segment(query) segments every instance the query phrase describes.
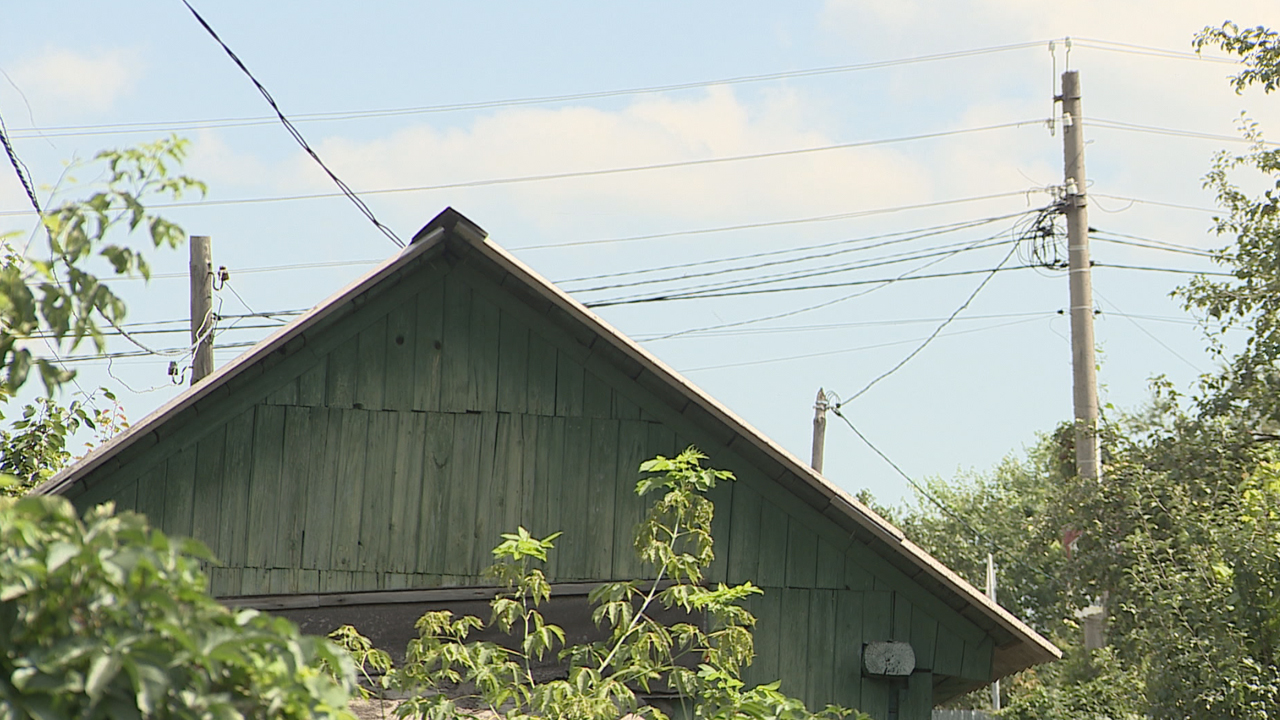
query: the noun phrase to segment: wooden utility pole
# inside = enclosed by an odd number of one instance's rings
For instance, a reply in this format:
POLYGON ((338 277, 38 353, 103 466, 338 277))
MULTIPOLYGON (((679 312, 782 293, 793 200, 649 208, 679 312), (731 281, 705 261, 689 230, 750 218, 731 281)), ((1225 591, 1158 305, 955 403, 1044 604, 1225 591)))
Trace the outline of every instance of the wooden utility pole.
MULTIPOLYGON (((993 602, 997 602, 997 593, 996 568, 993 554, 988 553, 987 558, 986 581, 986 593, 993 602)), ((1001 700, 1000 681, 997 680, 991 684, 991 695, 992 709, 998 712, 1001 708, 1001 700)))
POLYGON ((1063 209, 1067 222, 1070 292, 1070 308, 1073 378, 1073 397, 1077 470, 1083 478, 1101 479, 1098 428, 1098 407, 1094 331, 1094 309, 1092 297, 1083 129, 1079 71, 1066 71, 1062 77, 1063 131, 1065 178, 1063 209))
POLYGON ((823 462, 825 442, 826 414, 830 407, 825 391, 821 387, 818 391, 814 407, 815 413, 813 424, 813 430, 811 466, 817 473, 821 474, 823 470, 823 462))
POLYGON ((215 321, 212 304, 213 284, 213 271, 211 257, 211 238, 207 236, 190 236, 190 322, 193 357, 190 382, 193 386, 213 371, 213 353, 212 330, 215 321))

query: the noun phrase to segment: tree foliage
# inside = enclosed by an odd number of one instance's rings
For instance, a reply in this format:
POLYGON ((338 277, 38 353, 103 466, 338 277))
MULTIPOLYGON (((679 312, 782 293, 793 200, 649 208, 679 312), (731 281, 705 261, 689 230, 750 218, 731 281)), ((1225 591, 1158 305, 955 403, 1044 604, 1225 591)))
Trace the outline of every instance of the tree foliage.
POLYGON ((73 376, 71 372, 31 349, 46 340, 71 351, 88 338, 100 352, 106 347, 100 324, 118 325, 125 318, 125 304, 104 282, 95 264, 105 263, 104 270, 112 274, 150 276, 149 266, 141 253, 115 238, 122 232, 145 231, 154 247, 177 247, 185 238, 182 228, 145 207, 152 198, 178 198, 187 193, 206 191, 202 182, 170 171, 185 158, 188 143, 177 136, 133 148, 103 151, 94 158, 99 178, 97 189, 85 199, 66 202, 41 214, 39 235, 45 249, 33 250, 29 241, 23 249, 14 246, 21 234, 16 232, 0 235, 3 248, 0 260, 0 388, 11 394, 24 384, 34 368, 50 394, 73 376))
POLYGON ((752 628, 756 619, 739 604, 747 597, 762 591, 752 585, 704 587, 702 572, 713 560, 712 503, 703 496, 717 483, 734 479, 730 473, 701 467, 705 456, 691 447, 674 458, 658 457, 643 464, 635 492, 660 494, 636 530, 635 549, 641 559, 655 568, 655 580, 605 583, 591 591, 592 617, 603 638, 586 644, 566 645, 564 631, 544 619, 540 607, 551 598, 551 587, 538 566, 545 562, 557 535, 537 539, 523 528, 503 536, 488 574, 503 587, 491 603, 491 618, 457 617, 445 610, 421 616, 401 667, 392 667, 390 660, 348 625, 331 635, 351 651, 360 668, 379 671, 382 686, 408 698, 395 709, 397 716, 449 720, 467 711, 485 710, 512 720, 534 718, 553 720, 614 720, 628 714, 662 720, 668 716, 656 705, 642 703, 640 695, 656 691, 674 692, 688 717, 710 720, 838 720, 851 712, 831 705, 814 714, 803 703, 782 693, 778 683, 746 688, 739 671, 753 659, 752 628), (551 654, 564 663, 563 677, 537 678, 532 664, 551 654), (468 641, 470 634, 483 628, 498 628, 511 639, 504 643, 468 641), (654 616, 657 608, 681 610, 688 620, 667 624, 654 616))
POLYGON ((0 717, 4 720, 87 718, 352 718, 345 708, 354 677, 350 658, 325 640, 302 636, 290 622, 248 610, 229 611, 208 595, 201 563, 211 560, 208 551, 196 541, 170 539, 133 513, 115 514, 110 504, 93 509, 80 520, 67 500, 55 497, 29 497, 20 499, 0 498, 0 717))

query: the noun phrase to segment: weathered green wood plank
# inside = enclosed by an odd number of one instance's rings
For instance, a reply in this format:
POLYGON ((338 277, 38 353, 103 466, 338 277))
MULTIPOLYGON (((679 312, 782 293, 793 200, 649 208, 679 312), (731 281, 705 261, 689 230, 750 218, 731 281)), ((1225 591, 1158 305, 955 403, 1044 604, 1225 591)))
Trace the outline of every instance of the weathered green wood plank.
POLYGON ((845 556, 844 587, 853 590, 874 590, 874 576, 858 562, 859 553, 855 551, 846 551, 845 556))
POLYGON ((804 698, 808 704, 811 700, 807 697, 808 677, 810 671, 809 658, 809 589, 785 588, 778 591, 781 597, 781 620, 779 640, 779 677, 782 681, 781 690, 790 695, 804 698))
POLYGON ((720 482, 706 494, 706 498, 713 503, 712 533, 713 543, 713 560, 703 573, 705 581, 711 583, 726 583, 728 559, 731 549, 731 540, 730 525, 733 494, 736 490, 736 482, 720 482))
POLYGON ((237 596, 241 594, 241 589, 243 569, 237 568, 214 567, 210 572, 210 593, 216 598, 237 596))
POLYGON ((786 564, 786 586, 807 588, 814 587, 816 583, 817 535, 810 530, 803 521, 789 516, 786 564))
POLYGON ((299 569, 297 572, 298 585, 297 592, 306 594, 319 592, 319 570, 299 569))
POLYGON ((322 360, 315 363, 301 373, 298 380, 298 404, 313 407, 322 407, 326 405, 326 362, 322 360))
POLYGON ((847 591, 837 591, 837 601, 835 634, 834 665, 837 671, 834 680, 834 702, 842 707, 858 708, 861 700, 861 673, 863 638, 863 596, 861 592, 847 591))
POLYGON ((863 593, 863 643, 892 640, 893 593, 882 591, 868 591, 863 593))
MULTIPOLYGON (((761 499, 759 493, 748 486, 742 485, 734 488, 733 501, 730 509, 730 525, 728 550, 728 582, 734 584, 747 581, 760 582, 757 573, 759 559, 761 535, 761 499)), ((717 547, 717 553, 725 551, 717 547)))
POLYGON ((416 570, 419 521, 424 481, 424 448, 427 443, 427 413, 404 412, 399 414, 399 420, 393 476, 390 480, 392 487, 392 503, 387 531, 390 542, 388 566, 394 573, 408 573, 416 570))
POLYGON ((418 573, 438 574, 443 572, 446 562, 448 535, 451 519, 448 515, 449 485, 452 472, 453 449, 455 442, 455 414, 431 412, 426 414, 426 443, 424 449, 423 468, 419 518, 416 567, 418 573))
POLYGON ((255 411, 251 408, 228 420, 226 428, 226 441, 225 460, 220 500, 221 510, 216 556, 229 567, 244 567, 247 554, 247 532, 249 516, 249 493, 252 464, 255 411))
POLYGON ((499 314, 499 347, 496 408, 499 412, 522 413, 527 412, 529 389, 529 334, 528 327, 510 314, 504 312, 499 314))
POLYGON ((755 582, 763 586, 782 587, 786 585, 788 529, 788 519, 786 514, 774 504, 763 500, 761 506, 760 516, 759 561, 757 566, 755 582))
POLYGON ((286 594, 297 593, 298 589, 297 576, 298 571, 294 569, 277 568, 269 570, 268 579, 268 589, 271 594, 286 594))
POLYGON ((538 431, 539 422, 537 417, 529 414, 518 415, 521 426, 521 454, 520 465, 521 473, 520 488, 521 498, 518 524, 528 529, 531 525, 536 514, 537 474, 537 460, 540 441, 538 431))
POLYGON ((837 625, 835 590, 816 589, 810 592, 809 617, 808 659, 809 679, 807 693, 810 708, 818 709, 835 702, 834 677, 836 670, 833 632, 837 625))
POLYGON ((909 642, 911 633, 913 608, 906 596, 900 593, 894 593, 893 627, 891 640, 909 642))
POLYGON ((499 412, 496 416, 497 425, 496 452, 493 471, 495 496, 500 500, 492 504, 495 525, 492 546, 487 549, 481 568, 492 562, 491 547, 496 546, 502 533, 514 533, 520 525, 523 514, 524 486, 524 425, 522 416, 499 412))
POLYGON ((613 405, 611 417, 622 420, 641 420, 641 412, 638 404, 626 397, 621 393, 615 391, 613 394, 613 405))
POLYGON ((393 541, 401 541, 389 532, 395 491, 394 480, 400 413, 386 412, 369 413, 368 447, 363 478, 363 491, 357 559, 359 571, 380 573, 387 570, 393 541))
POLYGON ((321 468, 313 466, 316 444, 323 444, 323 435, 317 436, 316 409, 308 407, 286 407, 285 414, 283 457, 278 494, 275 502, 276 526, 277 567, 296 568, 301 566, 306 527, 307 498, 312 480, 321 468))
POLYGON ((528 333, 528 362, 527 393, 528 413, 538 415, 556 415, 556 395, 558 364, 557 352, 554 346, 536 332, 528 333))
POLYGON ((314 433, 310 449, 315 459, 308 482, 304 520, 301 567, 314 570, 326 570, 331 567, 332 555, 332 532, 338 493, 341 456, 341 411, 315 407, 313 411, 314 433))
POLYGON ((769 683, 779 679, 780 635, 782 623, 782 612, 781 608, 782 590, 778 588, 764 588, 764 594, 752 597, 749 603, 749 609, 756 616, 757 620, 754 636, 755 660, 744 674, 744 679, 751 685, 769 683))
POLYGON ((932 671, 937 675, 960 676, 963 668, 964 643, 959 637, 946 627, 940 625, 937 630, 933 665, 932 671))
MULTIPOLYGON (((530 530, 540 538, 563 531, 561 523, 561 504, 564 461, 565 419, 560 417, 539 416, 538 421, 539 444, 536 455, 536 468, 533 517, 530 530)), ((565 548, 563 535, 556 543, 556 549, 549 553, 545 571, 548 578, 558 577, 565 548)))
POLYGON ((475 474, 470 481, 475 484, 476 511, 470 550, 471 555, 467 574, 480 574, 492 561, 492 550, 500 541, 501 533, 515 530, 502 526, 509 504, 519 499, 505 497, 506 484, 503 478, 498 477, 498 415, 492 411, 479 414, 481 420, 478 459, 475 474))
MULTIPOLYGON (((367 462, 367 452, 369 437, 369 413, 361 410, 343 410, 338 413, 338 421, 341 425, 338 440, 338 469, 334 509, 332 520, 330 569, 348 572, 357 567, 364 488, 364 472, 367 462)), ((330 423, 336 419, 331 414, 330 423)))
POLYGON ((444 292, 446 283, 442 281, 437 281, 424 287, 416 299, 416 317, 414 369, 414 390, 412 404, 413 409, 423 411, 435 411, 440 409, 442 370, 444 292))
MULTIPOLYGON (((117 512, 128 510, 137 512, 138 483, 136 479, 127 483, 123 483, 120 489, 113 493, 113 498, 116 502, 117 512)), ((211 544, 209 547, 212 549, 216 546, 211 544)), ((214 530, 215 534, 217 530, 215 526, 214 530)))
POLYGON ((197 459, 197 446, 190 446, 180 450, 168 459, 164 486, 165 502, 163 520, 160 525, 168 534, 180 536, 191 536, 192 525, 194 485, 197 459))
POLYGON ((369 410, 383 410, 386 386, 387 324, 387 317, 382 317, 362 329, 357 336, 356 380, 353 407, 369 410))
POLYGON ((989 636, 980 643, 965 642, 960 675, 965 678, 985 681, 990 680, 993 643, 989 636))
POLYGON ((463 282, 456 273, 450 273, 445 279, 442 331, 440 409, 447 412, 465 412, 468 408, 469 390, 470 334, 472 294, 470 286, 463 282))
POLYGON ((471 573, 474 546, 476 542, 477 514, 477 476, 482 438, 482 415, 473 413, 455 414, 454 421, 453 446, 447 490, 447 510, 439 519, 450 527, 445 528, 446 553, 443 558, 442 569, 449 574, 466 575, 471 573))
POLYGON ((262 568, 246 568, 241 571, 241 585, 240 592, 244 595, 262 595, 270 593, 270 570, 262 568))
POLYGON ((585 372, 583 380, 583 414, 588 417, 595 418, 608 418, 612 416, 613 402, 612 398, 613 392, 609 386, 592 372, 585 372))
POLYGON ((560 518, 561 529, 564 534, 560 539, 560 562, 557 567, 557 578, 563 580, 584 580, 590 578, 590 555, 597 543, 589 533, 590 494, 589 467, 591 452, 591 420, 579 417, 569 417, 565 421, 564 457, 561 471, 562 483, 559 490, 561 507, 560 518))
POLYGON ((634 549, 635 528, 643 518, 647 504, 634 493, 635 483, 639 476, 638 467, 644 459, 648 436, 648 424, 638 420, 625 420, 620 422, 616 468, 614 472, 619 484, 615 495, 612 579, 635 579, 646 573, 634 549))
POLYGON ((592 419, 589 453, 588 497, 589 507, 584 540, 590 538, 587 548, 587 577, 607 579, 611 576, 615 552, 624 552, 611 542, 615 535, 615 511, 620 482, 617 470, 620 427, 618 421, 610 419, 592 419))
POLYGON ((917 662, 917 668, 932 669, 934 662, 934 653, 938 624, 936 619, 924 612, 917 611, 912 613, 912 620, 910 637, 909 641, 915 651, 917 662))
POLYGON ((932 716, 932 675, 927 671, 919 671, 913 673, 908 679, 906 688, 900 708, 899 717, 903 720, 930 720, 932 716))
POLYGON ((138 491, 137 498, 138 512, 146 516, 152 526, 161 528, 164 519, 166 494, 165 483, 166 469, 164 464, 160 464, 142 475, 137 481, 138 491))
POLYGON ((264 404, 279 405, 294 405, 298 404, 298 384, 296 376, 283 381, 278 388, 267 395, 264 404))
POLYGON ((191 535, 214 551, 218 546, 218 534, 222 511, 221 496, 223 481, 226 429, 220 426, 215 428, 198 443, 196 452, 197 460, 194 483, 192 528, 191 535))
POLYGON ((844 588, 844 580, 845 558, 842 552, 833 544, 824 538, 819 538, 817 552, 816 585, 821 588, 838 589, 844 588))
POLYGON ((285 408, 278 406, 259 405, 255 411, 254 448, 249 493, 249 522, 247 537, 247 567, 266 568, 278 567, 276 540, 277 518, 283 450, 285 408))
POLYGON ((352 336, 329 352, 327 356, 326 379, 326 405, 335 408, 350 408, 354 406, 355 400, 359 343, 358 336, 352 336))
POLYGON ((319 592, 323 593, 344 592, 349 592, 355 590, 354 575, 351 571, 345 571, 321 570, 319 574, 319 592))
POLYGON ((473 290, 470 329, 471 333, 468 372, 468 410, 492 411, 496 409, 497 397, 500 329, 498 309, 488 297, 473 290))
POLYGON ((384 384, 385 388, 382 407, 391 410, 406 411, 413 408, 415 381, 414 369, 417 339, 416 335, 417 311, 416 303, 409 302, 392 309, 387 316, 384 384))
POLYGON ((891 695, 896 695, 896 689, 888 680, 870 677, 863 677, 861 681, 861 697, 858 709, 867 714, 874 720, 890 720, 890 701, 891 695))
POLYGON ((560 352, 557 356, 556 397, 556 414, 565 417, 579 417, 583 415, 585 371, 582 366, 570 358, 567 354, 560 352))

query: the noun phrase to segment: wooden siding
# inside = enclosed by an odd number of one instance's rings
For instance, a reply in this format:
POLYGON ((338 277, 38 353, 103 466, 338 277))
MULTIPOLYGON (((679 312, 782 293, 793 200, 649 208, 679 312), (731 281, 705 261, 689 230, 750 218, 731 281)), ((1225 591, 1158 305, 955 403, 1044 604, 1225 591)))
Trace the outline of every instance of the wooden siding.
POLYGON ((750 600, 757 617, 757 659, 746 675, 753 682, 782 679, 784 689, 819 707, 829 702, 859 707, 877 717, 923 718, 934 676, 987 680, 993 647, 984 633, 851 536, 803 498, 787 490, 671 404, 501 286, 480 267, 442 254, 375 292, 337 320, 314 328, 292 350, 187 421, 148 450, 92 476, 76 503, 82 507, 108 499, 145 513, 166 532, 194 535, 212 548, 224 565, 211 569, 211 590, 218 596, 448 587, 478 585, 500 534, 522 525, 539 535, 564 531, 546 571, 552 582, 634 578, 648 573, 632 551, 632 531, 648 504, 633 492, 639 462, 696 443, 717 466, 733 470, 739 479, 714 491, 716 560, 706 576, 710 582, 756 582, 766 593, 750 600), (861 676, 861 645, 878 639, 912 642, 920 675, 897 683, 861 676))

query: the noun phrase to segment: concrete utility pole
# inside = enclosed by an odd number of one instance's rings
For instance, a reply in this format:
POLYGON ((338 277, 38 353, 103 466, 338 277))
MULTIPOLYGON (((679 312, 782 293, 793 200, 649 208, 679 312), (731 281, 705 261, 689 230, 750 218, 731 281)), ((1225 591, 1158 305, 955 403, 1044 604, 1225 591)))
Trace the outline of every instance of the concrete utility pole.
MULTIPOLYGON (((986 587, 986 593, 993 602, 997 602, 997 593, 996 570, 993 554, 988 553, 987 558, 986 587)), ((1000 683, 997 679, 991 686, 992 709, 998 712, 1001 708, 1001 702, 1000 683)))
POLYGON ((1066 71, 1062 78, 1063 132, 1065 175, 1065 188, 1063 207, 1067 222, 1070 290, 1070 311, 1073 373, 1073 396, 1077 469, 1082 477, 1100 479, 1101 475, 1098 429, 1098 409, 1094 332, 1094 309, 1092 297, 1083 130, 1080 83, 1078 71, 1066 71))
POLYGON ((193 386, 213 371, 213 346, 211 330, 214 324, 212 301, 214 278, 211 257, 211 238, 207 236, 190 236, 190 317, 191 339, 194 350, 190 382, 193 386))
POLYGON ((825 441, 826 415, 830 407, 827 396, 821 387, 818 391, 814 407, 815 413, 813 424, 813 432, 811 466, 817 473, 821 474, 823 470, 823 462, 825 441))

